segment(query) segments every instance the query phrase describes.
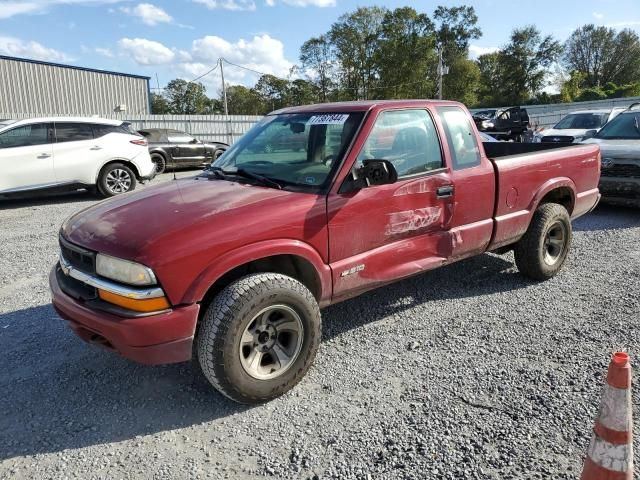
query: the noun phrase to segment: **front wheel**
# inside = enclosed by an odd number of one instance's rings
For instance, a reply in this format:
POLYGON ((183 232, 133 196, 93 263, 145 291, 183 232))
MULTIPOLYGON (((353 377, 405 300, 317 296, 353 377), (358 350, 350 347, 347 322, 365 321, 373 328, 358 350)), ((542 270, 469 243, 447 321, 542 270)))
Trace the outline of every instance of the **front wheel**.
POLYGON ((570 247, 572 236, 572 228, 569 214, 564 206, 558 204, 548 203, 540 206, 536 211, 526 233, 514 248, 515 261, 520 272, 536 280, 545 280, 551 278, 557 274, 565 263, 570 247))
POLYGON ((229 285, 217 295, 206 310, 197 339, 197 356, 204 375, 216 389, 229 398, 240 403, 251 404, 266 402, 283 394, 295 386, 302 378, 313 362, 319 345, 321 320, 318 304, 309 290, 298 281, 285 275, 270 273, 261 273, 247 276, 229 285))
POLYGON ((152 162, 155 164, 156 174, 161 174, 165 172, 167 165, 167 163, 164 156, 160 154, 153 154, 151 157, 152 162))

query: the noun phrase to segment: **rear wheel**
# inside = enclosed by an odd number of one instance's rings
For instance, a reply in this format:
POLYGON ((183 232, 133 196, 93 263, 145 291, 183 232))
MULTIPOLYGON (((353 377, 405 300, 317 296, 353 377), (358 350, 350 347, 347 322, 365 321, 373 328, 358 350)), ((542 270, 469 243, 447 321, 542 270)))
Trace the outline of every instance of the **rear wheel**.
POLYGON ((206 310, 198 336, 197 345, 197 354, 202 371, 215 388, 229 398, 238 402, 250 404, 268 401, 281 395, 295 386, 305 374, 312 363, 319 345, 321 324, 319 307, 311 292, 297 280, 281 274, 262 273, 247 276, 233 283, 220 292, 206 310))
POLYGON ((558 204, 548 203, 540 206, 536 211, 527 232, 516 245, 514 251, 516 264, 520 272, 536 280, 545 280, 551 278, 557 274, 565 263, 570 247, 572 236, 572 228, 569 214, 564 206, 558 204))
POLYGON ((166 160, 163 155, 159 154, 153 154, 152 156, 151 154, 151 159, 155 165, 156 169, 156 174, 160 174, 164 172, 166 169, 166 160))
POLYGON ((103 168, 99 175, 97 186, 103 196, 108 197, 114 196, 134 190, 136 185, 136 177, 132 170, 127 166, 121 163, 112 163, 103 168))

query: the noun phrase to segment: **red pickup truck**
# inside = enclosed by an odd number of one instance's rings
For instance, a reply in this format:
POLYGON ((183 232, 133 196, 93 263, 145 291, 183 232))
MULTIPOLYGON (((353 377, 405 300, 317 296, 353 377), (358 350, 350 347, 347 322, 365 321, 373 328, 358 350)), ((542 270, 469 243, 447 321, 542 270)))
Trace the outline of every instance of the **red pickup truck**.
POLYGON ((195 354, 206 377, 221 393, 244 404, 268 401, 295 386, 313 362, 321 337, 321 307, 361 294, 368 290, 478 254, 514 250, 516 264, 522 273, 539 281, 555 276, 566 260, 572 236, 571 220, 592 210, 599 200, 600 155, 598 145, 483 143, 465 106, 454 102, 415 100, 324 104, 283 109, 267 116, 208 168, 192 178, 168 182, 99 203, 72 216, 62 226, 59 237, 61 255, 50 276, 54 307, 82 339, 115 351, 132 360, 152 364, 188 361, 195 354), (307 147, 268 151, 251 147, 274 135, 295 136, 305 133, 307 147), (393 134, 393 141, 378 141, 393 134))

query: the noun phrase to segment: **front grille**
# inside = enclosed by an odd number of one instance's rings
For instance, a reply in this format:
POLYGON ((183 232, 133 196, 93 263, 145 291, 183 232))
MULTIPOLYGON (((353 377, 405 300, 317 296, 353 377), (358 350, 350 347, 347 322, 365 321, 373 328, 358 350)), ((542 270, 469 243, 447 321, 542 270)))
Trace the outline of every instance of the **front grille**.
POLYGON ((573 136, 564 136, 552 135, 550 136, 543 136, 541 140, 543 142, 548 143, 546 142, 559 143, 571 143, 575 140, 573 136))
POLYGON ((98 298, 98 294, 96 289, 76 279, 66 275, 59 266, 56 270, 56 274, 59 285, 63 292, 75 299, 85 301, 94 300, 98 298))
POLYGON ((83 272, 90 274, 95 274, 95 253, 72 244, 60 236, 59 238, 59 242, 62 255, 67 262, 73 267, 83 272))
POLYGON ((636 178, 640 178, 640 166, 636 165, 626 164, 615 164, 609 167, 603 167, 601 171, 601 176, 610 177, 619 177, 636 178))

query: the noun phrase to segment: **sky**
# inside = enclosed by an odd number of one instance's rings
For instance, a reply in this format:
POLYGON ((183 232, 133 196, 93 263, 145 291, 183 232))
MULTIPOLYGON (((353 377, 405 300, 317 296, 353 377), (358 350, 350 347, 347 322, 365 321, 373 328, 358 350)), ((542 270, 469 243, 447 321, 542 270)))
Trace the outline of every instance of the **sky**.
MULTIPOLYGON (((632 28, 640 34, 640 0, 634 0, 483 0, 471 1, 389 0, 382 2, 371 0, 26 0, 0 0, 0 54, 148 76, 152 78, 152 87, 163 86, 173 78, 193 79, 210 70, 220 57, 256 71, 287 77, 290 68, 298 62, 299 48, 305 40, 326 32, 341 15, 362 6, 380 5, 391 9, 407 5, 430 15, 437 6, 474 5, 484 35, 471 43, 470 52, 473 57, 494 50, 506 44, 512 28, 533 24, 543 32, 564 41, 576 27, 589 23, 619 28, 632 28)), ((258 77, 256 73, 227 65, 224 71, 226 82, 252 86, 258 77)), ((221 79, 218 69, 200 79, 212 95, 220 91, 221 79)))

